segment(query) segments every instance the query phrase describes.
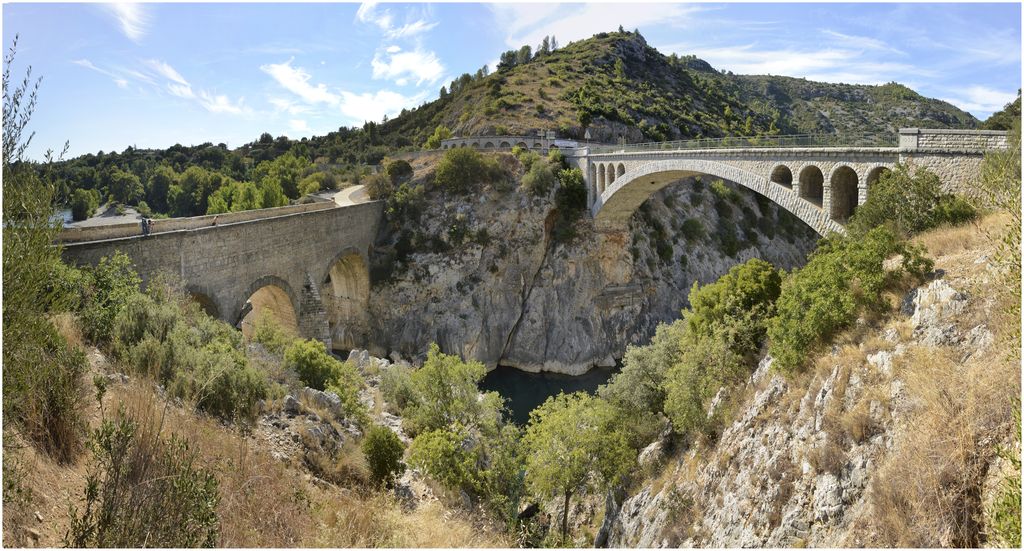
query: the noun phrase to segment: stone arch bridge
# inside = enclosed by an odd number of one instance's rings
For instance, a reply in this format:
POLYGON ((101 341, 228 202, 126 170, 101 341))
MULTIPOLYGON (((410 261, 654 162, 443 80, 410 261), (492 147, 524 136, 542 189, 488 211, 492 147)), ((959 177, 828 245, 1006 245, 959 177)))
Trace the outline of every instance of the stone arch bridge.
POLYGON ((901 129, 897 141, 893 135, 889 144, 868 146, 831 144, 832 137, 786 137, 764 138, 762 144, 746 141, 740 146, 730 146, 727 140, 661 143, 614 147, 603 147, 577 150, 569 159, 583 171, 587 183, 590 210, 600 228, 623 229, 638 206, 654 193, 669 184, 688 177, 699 176, 728 180, 763 195, 799 218, 821 235, 831 232, 843 232, 846 221, 867 198, 870 185, 885 171, 901 162, 935 171, 948 189, 964 191, 972 185, 985 150, 1007 147, 1006 133, 998 131, 901 129))
POLYGON ((162 272, 179 278, 187 291, 207 312, 248 332, 261 312, 267 311, 282 325, 301 336, 321 340, 329 347, 340 349, 354 347, 367 329, 366 313, 369 296, 368 257, 382 217, 383 203, 371 202, 338 206, 333 201, 192 218, 155 220, 151 235, 141 236, 139 223, 64 230, 60 236, 65 260, 80 265, 92 265, 119 250, 127 254, 146 283, 162 272))

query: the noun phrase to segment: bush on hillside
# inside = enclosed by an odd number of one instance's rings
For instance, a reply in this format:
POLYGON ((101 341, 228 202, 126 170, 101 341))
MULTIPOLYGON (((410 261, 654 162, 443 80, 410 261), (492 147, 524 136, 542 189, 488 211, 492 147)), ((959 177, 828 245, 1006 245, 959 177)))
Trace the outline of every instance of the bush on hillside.
POLYGON ((765 335, 767 321, 774 313, 774 303, 781 291, 781 275, 771 264, 759 259, 752 259, 742 264, 735 266, 715 282, 701 287, 695 282, 689 295, 690 310, 684 312, 688 331, 695 337, 710 337, 720 330, 724 330, 732 350, 741 355, 751 354, 757 351, 765 335))
POLYGON ((363 380, 353 365, 348 362, 341 362, 330 355, 322 342, 311 339, 307 340, 296 340, 285 349, 284 358, 286 367, 298 373, 299 378, 305 385, 318 390, 325 390, 337 394, 341 400, 344 413, 361 423, 365 420, 366 413, 365 406, 358 400, 358 391, 363 385, 363 380))
POLYGON ((377 484, 391 484, 396 476, 402 473, 404 466, 401 461, 404 451, 404 446, 398 436, 389 428, 378 425, 372 425, 368 431, 362 442, 362 450, 368 464, 372 480, 377 484))
POLYGON ((479 184, 494 183, 504 177, 503 172, 494 158, 484 156, 472 148, 457 148, 446 151, 436 168, 434 174, 434 184, 441 189, 454 193, 467 193, 475 189, 479 184))
POLYGON ((822 240, 803 268, 794 271, 784 280, 776 306, 777 315, 768 322, 769 352, 775 359, 775 367, 784 372, 794 372, 801 369, 814 348, 854 322, 861 313, 883 310, 888 304, 882 294, 907 278, 921 278, 931 267, 931 261, 922 256, 922 250, 898 238, 893 231, 884 227, 877 227, 859 238, 831 236, 822 240), (882 265, 888 258, 901 256, 900 265, 888 270, 882 265))
POLYGON ((888 225, 900 236, 910 236, 943 224, 959 224, 973 219, 976 215, 973 207, 962 198, 943 191, 939 177, 931 171, 920 168, 911 173, 910 168, 900 163, 894 170, 884 173, 870 188, 867 201, 858 207, 848 226, 849 234, 856 236, 863 235, 876 226, 888 225))
POLYGON ((384 172, 396 187, 410 180, 413 175, 413 168, 407 161, 399 159, 390 161, 385 164, 384 172))
POLYGON ((89 440, 95 459, 94 467, 87 477, 82 511, 72 506, 70 526, 64 544, 71 547, 212 547, 218 544, 219 526, 217 508, 220 500, 217 479, 212 473, 197 465, 197 456, 186 440, 174 437, 164 440, 152 423, 139 423, 121 408, 113 419, 105 419, 89 440))
POLYGON ((521 180, 522 189, 536 196, 544 197, 548 194, 557 182, 557 177, 554 171, 554 165, 546 161, 538 159, 530 164, 529 168, 521 180))

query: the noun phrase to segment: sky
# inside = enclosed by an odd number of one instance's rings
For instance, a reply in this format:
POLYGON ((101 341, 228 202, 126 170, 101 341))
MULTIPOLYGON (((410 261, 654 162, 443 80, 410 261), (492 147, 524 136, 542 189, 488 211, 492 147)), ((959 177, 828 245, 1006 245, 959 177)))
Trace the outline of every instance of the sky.
POLYGON ((694 54, 720 69, 742 74, 771 74, 859 84, 904 83, 925 96, 944 99, 982 119, 1014 99, 1021 84, 1021 4, 977 4, 575 3, 540 2, 508 4, 455 3, 167 4, 91 4, 5 3, 2 8, 4 50, 19 36, 12 74, 20 77, 28 66, 44 78, 30 129, 37 132, 27 155, 38 160, 46 149, 59 150, 67 139, 71 157, 90 152, 225 142, 231 149, 258 138, 263 131, 298 139, 382 119, 437 98, 440 88, 464 72, 474 72, 486 63, 493 69, 501 52, 525 44, 536 46, 545 35, 555 35, 561 45, 604 31, 638 28, 649 43, 663 53, 694 54))

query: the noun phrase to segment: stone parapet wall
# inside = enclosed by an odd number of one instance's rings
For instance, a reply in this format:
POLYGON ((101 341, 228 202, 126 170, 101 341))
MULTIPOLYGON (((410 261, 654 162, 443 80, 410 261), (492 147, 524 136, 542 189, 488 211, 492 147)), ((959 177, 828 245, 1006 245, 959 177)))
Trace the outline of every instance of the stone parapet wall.
MULTIPOLYGON (((318 201, 301 205, 291 205, 266 209, 259 209, 184 218, 167 218, 153 219, 153 229, 151 233, 163 233, 213 227, 215 219, 218 226, 266 219, 293 214, 338 208, 334 201, 318 201)), ((112 224, 104 226, 94 226, 83 228, 66 228, 56 238, 62 243, 79 243, 139 236, 142 232, 142 226, 138 221, 121 224, 112 224)))
POLYGON ((954 152, 982 152, 987 150, 1005 148, 1008 144, 1007 132, 1003 131, 907 128, 900 130, 899 148, 901 152, 929 151, 954 152))

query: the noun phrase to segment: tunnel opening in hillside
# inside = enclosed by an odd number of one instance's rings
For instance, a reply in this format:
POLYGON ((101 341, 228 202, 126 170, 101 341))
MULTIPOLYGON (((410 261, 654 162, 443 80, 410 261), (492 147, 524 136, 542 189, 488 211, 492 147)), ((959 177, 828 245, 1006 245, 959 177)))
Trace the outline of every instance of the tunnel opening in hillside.
POLYGON ((259 325, 267 321, 271 322, 287 333, 293 336, 299 336, 297 315, 291 299, 287 291, 277 284, 265 284, 252 293, 244 306, 240 323, 241 331, 246 338, 251 338, 259 325))
POLYGON ((338 350, 350 349, 358 346, 357 337, 366 324, 370 285, 368 267, 362 256, 357 253, 346 253, 332 263, 323 286, 324 292, 322 297, 328 316, 328 324, 332 340, 332 347, 338 350))

